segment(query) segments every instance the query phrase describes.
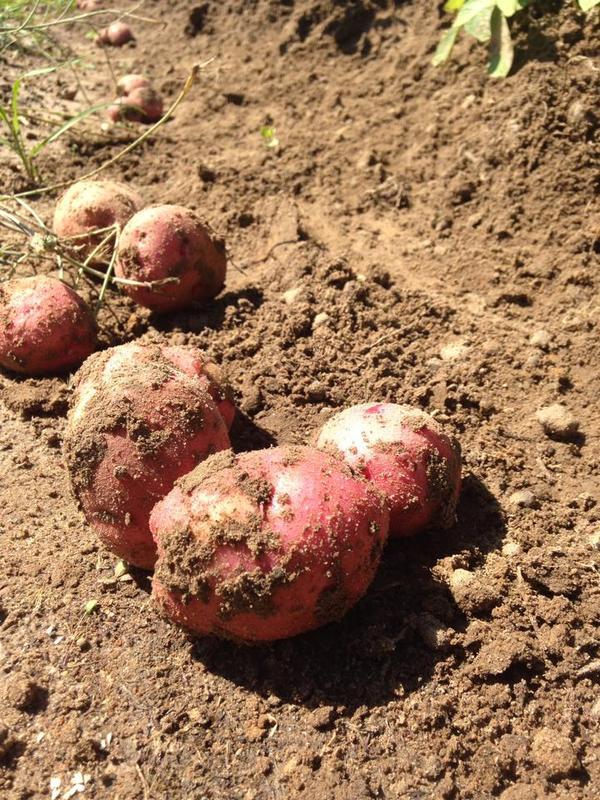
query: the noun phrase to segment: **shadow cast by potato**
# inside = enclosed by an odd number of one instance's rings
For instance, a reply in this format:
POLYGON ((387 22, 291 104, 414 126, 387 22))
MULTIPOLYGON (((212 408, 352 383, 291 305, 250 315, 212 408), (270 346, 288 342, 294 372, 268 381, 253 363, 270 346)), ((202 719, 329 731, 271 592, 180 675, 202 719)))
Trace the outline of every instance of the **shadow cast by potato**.
POLYGON ((227 314, 242 302, 248 304, 257 310, 262 304, 264 299, 263 292, 255 286, 248 286, 237 291, 226 291, 210 302, 205 304, 194 304, 190 309, 165 313, 152 312, 149 317, 149 322, 152 328, 163 333, 178 331, 186 333, 199 333, 205 329, 220 330, 227 314))
POLYGON ((193 639, 192 657, 210 671, 263 696, 275 695, 283 701, 303 704, 309 707, 329 703, 355 709, 362 705, 370 707, 384 703, 392 697, 412 692, 431 677, 439 660, 448 658, 458 663, 465 657, 460 648, 433 646, 423 629, 433 618, 443 627, 458 629, 463 627, 464 618, 454 603, 446 585, 433 577, 432 568, 442 558, 466 551, 476 560, 499 547, 505 531, 503 514, 496 500, 479 480, 470 476, 465 483, 459 506, 457 524, 450 530, 432 530, 414 538, 389 542, 375 580, 364 599, 339 622, 307 634, 270 644, 245 647, 212 638, 193 639))

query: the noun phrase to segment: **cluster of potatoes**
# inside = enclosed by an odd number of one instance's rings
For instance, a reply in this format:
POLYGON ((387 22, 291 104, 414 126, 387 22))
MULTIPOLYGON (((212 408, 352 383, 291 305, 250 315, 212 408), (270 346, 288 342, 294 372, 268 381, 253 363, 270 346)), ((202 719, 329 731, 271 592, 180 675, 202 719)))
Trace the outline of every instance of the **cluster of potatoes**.
MULTIPOLYGON (((298 634, 339 618, 365 593, 374 576, 388 537, 413 535, 432 525, 452 525, 461 484, 460 448, 425 412, 392 403, 359 404, 337 414, 305 446, 273 448, 238 454, 231 448, 230 431, 236 412, 231 386, 218 365, 195 347, 129 343, 96 353, 96 326, 90 310, 75 291, 57 279, 42 275, 0 283, 0 365, 23 374, 41 374, 81 367, 74 376, 72 399, 64 440, 64 454, 73 493, 89 525, 112 552, 135 567, 154 571, 152 596, 172 621, 197 634, 224 636, 242 642, 268 641, 298 634)), ((195 214, 182 206, 165 205, 142 208, 141 198, 127 186, 101 181, 77 183, 57 202, 53 224, 55 235, 82 260, 93 261, 107 229, 119 230, 111 257, 123 291, 138 303, 160 312, 215 298, 224 285, 227 261, 222 243, 215 241, 195 214)))
MULTIPOLYGON (((223 242, 213 237, 194 212, 180 205, 161 205, 145 207, 139 194, 126 185, 111 181, 80 181, 70 187, 58 201, 54 214, 53 229, 60 242, 81 262, 87 261, 94 267, 101 257, 104 263, 113 256, 112 249, 116 247, 114 270, 121 290, 139 304, 159 312, 178 310, 196 302, 207 302, 214 298, 224 286, 226 273, 226 256, 223 242), (97 252, 106 236, 106 231, 114 227, 118 233, 97 252)), ((30 375, 50 374, 79 366, 97 347, 97 329, 92 311, 74 289, 56 278, 44 275, 9 280, 0 284, 0 365, 10 370, 30 375)))

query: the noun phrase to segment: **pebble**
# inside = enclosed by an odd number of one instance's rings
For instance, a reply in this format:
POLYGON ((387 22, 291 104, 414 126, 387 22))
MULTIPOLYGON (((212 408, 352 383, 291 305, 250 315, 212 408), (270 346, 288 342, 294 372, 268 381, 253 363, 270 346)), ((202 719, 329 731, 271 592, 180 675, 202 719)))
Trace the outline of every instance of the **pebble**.
POLYGON ((443 361, 453 361, 458 360, 464 357, 470 348, 463 342, 454 342, 443 346, 440 350, 440 355, 443 361))
POLYGON ((314 317, 313 324, 313 329, 318 327, 322 325, 328 321, 330 317, 326 312, 320 312, 314 317))
POLYGON ((450 575, 449 582, 449 588, 455 602, 461 611, 468 614, 489 610, 497 600, 496 591, 493 585, 482 580, 471 571, 459 568, 450 575))
POLYGON ((524 508, 534 508, 537 504, 535 496, 530 490, 522 489, 524 490, 519 490, 511 494, 508 500, 511 505, 524 508))
POLYGON ((596 550, 600 551, 600 532, 594 532, 589 538, 589 542, 592 548, 596 550))
POLYGON ((504 544, 502 548, 502 554, 506 556, 510 557, 518 555, 521 551, 521 546, 518 542, 510 541, 504 544))
POLYGON ((567 408, 561 404, 558 403, 540 408, 536 413, 536 418, 541 425, 545 433, 549 436, 565 439, 571 438, 576 434, 579 429, 579 422, 567 408))
POLYGON ((572 742, 565 736, 560 734, 557 730, 549 728, 542 728, 535 736, 532 745, 531 752, 533 759, 549 779, 557 779, 568 775, 579 768, 579 763, 572 742))
POLYGON ((532 334, 529 341, 531 345, 538 348, 542 350, 548 350, 552 341, 552 335, 547 331, 543 329, 537 331, 532 334))
POLYGON ((282 294, 282 298, 286 304, 291 305, 297 301, 303 291, 302 287, 295 287, 286 291, 282 294))

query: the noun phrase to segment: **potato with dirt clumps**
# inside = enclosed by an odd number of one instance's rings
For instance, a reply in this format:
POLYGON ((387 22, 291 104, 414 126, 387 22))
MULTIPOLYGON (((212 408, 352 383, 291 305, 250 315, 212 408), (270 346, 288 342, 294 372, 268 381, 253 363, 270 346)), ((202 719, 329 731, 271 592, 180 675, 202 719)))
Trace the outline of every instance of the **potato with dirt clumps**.
POLYGON ((127 344, 98 354, 87 360, 78 374, 64 441, 64 452, 73 491, 89 524, 114 553, 135 566, 152 569, 156 556, 156 550, 149 528, 149 516, 153 506, 169 492, 177 479, 191 470, 209 455, 230 447, 227 429, 204 383, 176 368, 158 346, 127 344))
POLYGON ((120 47, 131 41, 135 38, 131 28, 127 23, 120 21, 116 21, 101 31, 96 39, 96 45, 101 46, 109 45, 111 46, 120 47))
POLYGON ((0 284, 0 364, 10 370, 29 375, 39 375, 59 372, 78 366, 97 348, 97 328, 92 313, 81 297, 71 288, 56 278, 41 275, 25 278, 12 279, 0 284))
MULTIPOLYGON (((94 248, 100 244, 106 233, 92 233, 116 225, 123 227, 134 214, 142 208, 144 204, 140 195, 125 184, 107 180, 85 180, 74 184, 62 195, 56 206, 53 223, 53 231, 60 239, 69 240, 68 244, 82 260, 92 252, 94 248)), ((113 250, 110 244, 103 248, 105 256, 113 250)))
POLYGON ((228 430, 231 428, 236 412, 232 387, 223 370, 202 351, 192 346, 171 345, 162 347, 163 354, 179 369, 192 377, 197 377, 206 382, 206 386, 222 417, 228 430))
POLYGON ((293 636, 338 619, 365 593, 375 573, 388 532, 389 516, 384 498, 369 482, 353 473, 346 465, 322 452, 306 447, 280 447, 236 455, 230 452, 214 455, 178 482, 170 494, 153 509, 150 525, 160 552, 153 583, 153 596, 167 617, 196 634, 220 636, 246 642, 268 641, 293 636))
POLYGON ((358 470, 388 498, 390 505, 390 536, 411 536, 432 524, 449 527, 455 520, 455 512, 461 485, 461 464, 459 444, 454 438, 446 434, 439 423, 426 413, 408 406, 386 403, 355 405, 336 415, 325 424, 317 436, 316 446, 331 453, 339 455, 353 468, 358 470))
POLYGON ((165 311, 185 308, 195 301, 208 301, 215 297, 224 286, 226 270, 226 260, 223 242, 213 240, 199 218, 189 209, 176 205, 161 205, 146 208, 136 214, 123 229, 118 245, 115 274, 119 277, 146 283, 163 282, 147 287, 131 285, 122 285, 121 289, 136 302, 151 309, 165 311))

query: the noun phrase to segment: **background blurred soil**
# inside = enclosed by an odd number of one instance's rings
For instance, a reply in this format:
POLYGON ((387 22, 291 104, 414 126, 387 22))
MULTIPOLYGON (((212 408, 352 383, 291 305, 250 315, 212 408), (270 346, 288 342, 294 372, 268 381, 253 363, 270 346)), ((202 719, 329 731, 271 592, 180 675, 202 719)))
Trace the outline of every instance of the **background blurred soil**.
MULTIPOLYGON (((227 239, 232 257, 227 289, 213 306, 159 319, 115 298, 102 316, 106 344, 138 336, 202 345, 229 367, 242 413, 233 430, 236 449, 305 440, 334 410, 352 403, 386 399, 417 404, 447 424, 463 443, 466 476, 456 528, 389 545, 375 583, 365 599, 341 623, 296 639, 250 650, 211 640, 193 641, 158 617, 151 605, 147 575, 114 577, 115 559, 99 545, 70 500, 60 451, 68 381, 1 378, 0 431, 0 797, 9 799, 65 797, 78 785, 86 798, 256 800, 283 798, 420 798, 525 800, 597 798, 600 791, 600 596, 598 260, 598 148, 600 16, 578 14, 573 3, 539 3, 517 23, 517 69, 505 82, 486 79, 482 49, 464 40, 445 70, 428 65, 444 21, 440 3, 379 0, 227 0, 201 3, 156 1, 142 7, 159 24, 136 23, 137 44, 110 54, 116 74, 141 70, 172 100, 193 63, 213 57, 198 86, 163 130, 111 171, 141 189, 149 202, 177 202, 196 208, 227 239), (549 438, 535 419, 540 406, 562 402, 580 423, 580 433, 565 440, 549 438), (276 126, 280 148, 267 149, 258 132, 266 122, 276 126)), ((58 144, 41 161, 47 180, 73 179, 117 152, 99 133, 74 145, 58 144)), ((87 88, 96 101, 112 96, 111 74, 99 53, 76 27, 65 35, 96 64, 87 88)), ((5 188, 22 189, 18 169, 4 153, 0 173, 5 188)), ((50 107, 74 87, 62 72, 43 101, 50 107)), ((38 199, 34 207, 49 220, 53 201, 38 199)))

